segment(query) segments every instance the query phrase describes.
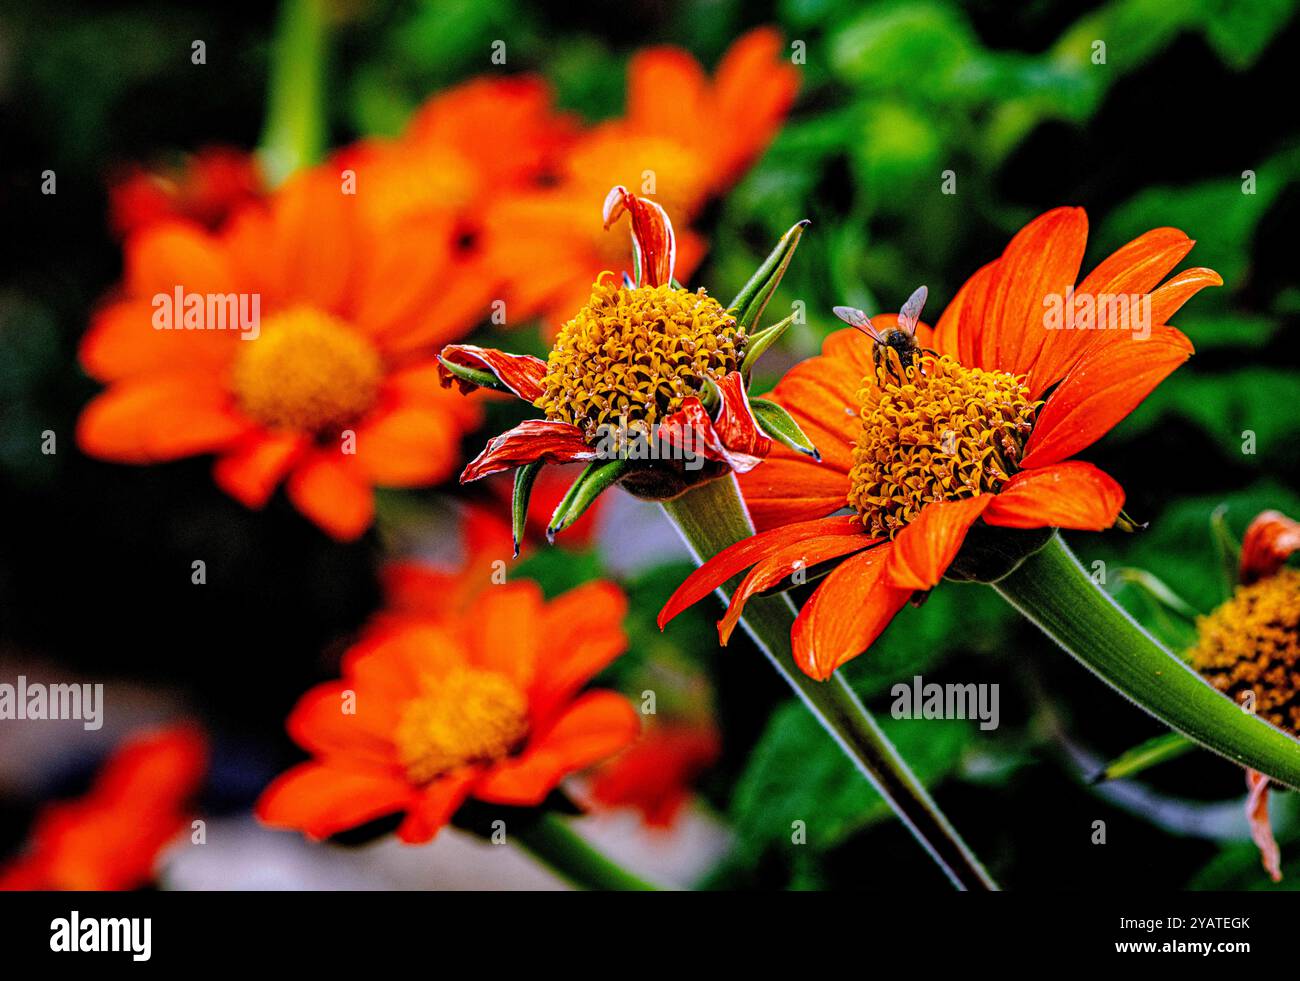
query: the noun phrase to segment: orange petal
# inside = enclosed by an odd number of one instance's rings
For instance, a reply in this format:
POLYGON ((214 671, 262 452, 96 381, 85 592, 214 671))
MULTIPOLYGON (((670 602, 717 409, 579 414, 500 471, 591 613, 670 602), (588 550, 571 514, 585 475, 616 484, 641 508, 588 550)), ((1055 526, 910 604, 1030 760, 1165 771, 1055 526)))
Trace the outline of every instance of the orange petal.
POLYGON ((240 331, 157 329, 152 325, 156 307, 147 299, 133 299, 108 304, 96 312, 91 324, 80 344, 79 357, 86 372, 102 382, 174 371, 188 371, 207 366, 219 369, 239 351, 240 331))
POLYGON ((239 282, 220 240, 192 223, 181 221, 170 221, 154 226, 128 241, 125 252, 124 284, 128 295, 147 301, 159 293, 172 294, 178 285, 187 293, 229 293, 247 285, 239 282))
POLYGON ((627 77, 626 115, 640 127, 650 132, 673 136, 679 132, 683 120, 702 120, 705 116, 705 99, 707 80, 700 65, 688 52, 676 47, 661 46, 644 49, 636 53, 629 62, 627 77))
POLYGON ((969 312, 980 328, 975 366, 1021 374, 1028 372, 1036 360, 1048 333, 1044 321, 1044 297, 1063 294, 1076 282, 1086 245, 1088 227, 1086 214, 1081 208, 1059 207, 1037 217, 1016 234, 1002 254, 995 277, 982 297, 983 304, 969 312))
POLYGON ((390 736, 397 720, 396 703, 387 699, 369 697, 369 692, 358 692, 348 681, 334 681, 315 686, 301 697, 286 720, 286 728, 291 738, 304 749, 318 756, 350 760, 381 767, 397 763, 390 736))
MULTIPOLYGON (((557 642, 549 631, 540 628, 547 607, 540 586, 532 580, 518 580, 498 585, 490 583, 490 566, 477 571, 485 580, 468 608, 464 621, 467 627, 465 641, 470 660, 477 666, 498 672, 509 678, 521 689, 527 689, 537 676, 539 652, 557 642), (520 630, 524 623, 538 629, 520 630)), ((447 591, 444 587, 442 609, 438 612, 445 612, 447 591)))
MULTIPOLYGON (((1101 262, 1077 287, 1075 296, 1122 295, 1148 294, 1187 254, 1195 243, 1182 232, 1173 228, 1156 228, 1121 247, 1101 262)), ((1053 330, 1048 332, 1039 357, 1030 374, 1031 398, 1039 398, 1041 394, 1062 378, 1086 348, 1108 335, 1076 330, 1053 330)), ((1153 320, 1153 325, 1165 324, 1166 319, 1153 320)))
POLYGON ((1246 778, 1248 793, 1245 809, 1253 840, 1261 852, 1261 862, 1273 882, 1280 882, 1282 878, 1280 863, 1280 851, 1272 831, 1268 813, 1268 791, 1270 782, 1268 777, 1251 769, 1247 769, 1246 778))
POLYGON ((1223 285, 1221 276, 1213 270, 1201 266, 1183 271, 1151 293, 1152 308, 1151 313, 1152 323, 1158 325, 1167 324, 1170 318, 1190 299, 1206 287, 1223 285))
POLYGON ((786 50, 780 34, 772 27, 759 27, 748 32, 733 43, 718 64, 715 75, 713 114, 699 120, 700 125, 717 127, 718 140, 717 155, 722 172, 719 176, 721 186, 725 187, 736 180, 744 168, 766 147, 781 125, 793 104, 799 85, 799 72, 785 55, 786 50))
POLYGON ((476 767, 465 767, 453 773, 440 777, 427 786, 409 803, 407 816, 397 831, 398 838, 407 844, 420 844, 432 840, 440 829, 445 826, 472 790, 482 771, 476 767))
POLYGON ((725 646, 741 616, 747 600, 753 595, 774 586, 800 569, 806 570, 826 561, 860 550, 878 542, 864 534, 858 529, 853 534, 813 537, 790 543, 769 554, 755 565, 735 591, 725 615, 718 623, 720 643, 725 646))
POLYGON ((322 839, 404 808, 412 795, 411 787, 397 775, 376 769, 358 770, 311 762, 295 767, 279 777, 265 790, 257 802, 255 813, 262 822, 273 827, 298 830, 315 839, 322 839))
POLYGON ((272 218, 274 233, 267 259, 269 275, 278 283, 286 296, 328 312, 343 315, 346 311, 359 251, 364 245, 356 217, 357 197, 340 193, 339 175, 333 167, 324 166, 297 172, 274 195, 272 218))
POLYGON ((224 449, 251 430, 251 426, 237 415, 224 388, 205 375, 171 375, 119 382, 95 398, 83 411, 77 424, 77 443, 87 455, 124 463, 149 464, 224 449))
POLYGON ((460 430, 451 416, 424 408, 399 404, 388 410, 371 414, 358 428, 356 434, 356 460, 369 479, 378 485, 390 487, 415 487, 438 483, 452 473, 458 461, 460 430))
POLYGON ((331 536, 341 541, 354 540, 364 533, 373 519, 374 501, 372 487, 363 479, 359 467, 343 458, 338 452, 321 450, 314 453, 293 470, 287 485, 288 495, 298 509, 331 536))
POLYGON ((219 487, 249 508, 258 509, 264 506, 279 483, 290 470, 303 447, 304 439, 295 435, 273 435, 258 430, 241 441, 238 446, 219 458, 214 465, 214 478, 219 487))
POLYGON ((862 526, 856 515, 831 517, 783 526, 759 533, 725 548, 707 561, 687 577, 669 599, 658 615, 658 624, 661 629, 682 611, 699 601, 745 569, 785 546, 819 535, 846 535, 861 532, 862 526))
POLYGON ((886 574, 893 551, 893 543, 886 543, 850 557, 833 570, 804 606, 795 622, 791 635, 795 661, 804 673, 817 680, 826 680, 838 667, 865 651, 885 628, 911 595, 913 591, 891 585, 886 574))
POLYGON ((547 640, 541 645, 535 678, 529 691, 530 710, 534 719, 547 719, 559 706, 627 649, 628 641, 622 625, 628 609, 627 597, 614 583, 596 581, 579 586, 552 601, 537 622, 540 634, 547 640))
POLYGON ((1046 466, 1065 459, 1094 443, 1137 407, 1152 390, 1192 354, 1192 345, 1182 333, 1171 327, 1155 327, 1146 340, 1129 339, 1091 349, 1075 364, 1041 410, 1020 465, 1026 469, 1046 466))
POLYGON ((1276 573, 1295 551, 1300 550, 1300 524, 1274 509, 1261 513, 1252 521, 1243 538, 1240 561, 1240 581, 1249 584, 1276 573))
POLYGON ((983 516, 986 524, 1016 528, 1054 527, 1081 530, 1100 531, 1112 527, 1125 500, 1124 491, 1114 479, 1091 464, 1080 461, 1067 461, 1017 473, 996 496, 983 516))
POLYGON ((770 457, 760 466, 738 478, 745 501, 756 529, 761 532, 792 523, 801 523, 825 516, 845 506, 848 487, 847 473, 819 463, 778 446, 770 457))
POLYGON ((889 581, 892 585, 909 590, 928 590, 938 583, 963 544, 967 531, 993 501, 992 495, 982 495, 972 498, 926 504, 917 517, 900 531, 895 539, 889 566, 889 581))
POLYGON ((500 763, 490 769, 474 792, 476 797, 490 802, 528 806, 537 805, 568 774, 582 769, 610 756, 635 741, 640 729, 639 716, 625 697, 609 691, 591 691, 575 701, 551 728, 533 739, 520 757, 500 763))

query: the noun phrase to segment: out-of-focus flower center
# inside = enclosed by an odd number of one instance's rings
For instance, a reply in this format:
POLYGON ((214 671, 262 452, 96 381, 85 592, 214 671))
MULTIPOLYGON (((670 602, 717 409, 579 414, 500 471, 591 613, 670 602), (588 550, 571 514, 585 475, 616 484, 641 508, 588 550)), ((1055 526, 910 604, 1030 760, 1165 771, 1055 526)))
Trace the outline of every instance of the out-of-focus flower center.
POLYGON ((738 367, 745 337, 733 317, 714 298, 668 285, 630 289, 616 284, 612 273, 602 273, 587 304, 559 331, 543 381, 544 393, 534 402, 552 420, 570 423, 581 428, 590 440, 602 425, 623 425, 639 429, 651 426, 680 407, 682 399, 699 392, 707 375, 717 380, 738 367))
POLYGON ((916 517, 925 504, 996 493, 1015 471, 1038 404, 1031 401, 1023 376, 962 366, 948 356, 919 358, 915 365, 904 368, 892 350, 874 377, 866 378, 860 391, 862 429, 854 448, 848 499, 872 536, 891 537, 916 517))
POLYGON ((1192 665, 1215 687, 1241 704, 1249 691, 1254 695, 1254 712, 1274 725, 1300 734, 1300 571, 1284 567, 1276 574, 1246 586, 1239 586, 1232 598, 1198 621, 1198 642, 1191 652, 1192 665))
POLYGON ((461 668, 429 681, 426 694, 407 703, 403 709, 395 732, 395 742, 399 759, 412 783, 424 784, 463 765, 492 763, 506 757, 528 734, 528 699, 524 692, 506 676, 492 671, 461 668))
POLYGON ((257 339, 240 342, 240 352, 233 366, 232 385, 238 405, 245 414, 268 428, 318 435, 338 430, 364 415, 376 403, 383 374, 381 357, 370 341, 337 319, 311 308, 299 308, 266 318, 257 339))

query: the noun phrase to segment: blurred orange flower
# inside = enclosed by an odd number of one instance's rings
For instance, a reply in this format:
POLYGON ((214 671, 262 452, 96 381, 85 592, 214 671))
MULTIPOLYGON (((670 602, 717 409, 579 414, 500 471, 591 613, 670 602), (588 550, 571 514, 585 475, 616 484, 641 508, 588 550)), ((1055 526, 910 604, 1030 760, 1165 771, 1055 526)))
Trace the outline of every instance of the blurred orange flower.
POLYGON ((242 149, 220 146, 206 147, 183 158, 178 164, 147 167, 136 164, 124 168, 110 180, 109 193, 110 224, 115 234, 123 238, 171 218, 188 219, 210 230, 217 230, 237 209, 265 195, 265 188, 254 157, 242 149))
POLYGON ((404 487, 434 484, 450 474, 458 462, 459 437, 479 421, 479 407, 441 392, 430 350, 468 330, 483 314, 487 300, 454 251, 451 236, 434 235, 429 224, 414 221, 385 226, 364 220, 333 168, 317 168, 295 176, 263 207, 247 208, 216 235, 182 221, 155 226, 128 241, 122 293, 99 310, 81 345, 80 357, 88 373, 110 386, 85 408, 78 424, 78 443, 90 456, 143 465, 207 452, 218 455, 214 476, 221 487, 249 507, 262 507, 283 478, 297 508, 339 540, 358 537, 372 522, 374 485, 404 487))
POLYGON ((406 814, 397 835, 411 844, 430 840, 467 797, 508 805, 537 806, 564 777, 606 758, 635 740, 640 725, 628 700, 611 691, 578 692, 586 682, 625 649, 623 593, 610 583, 592 582, 547 602, 534 582, 517 581, 480 590, 464 610, 435 614, 392 610, 376 620, 361 641, 344 654, 341 681, 319 685, 304 696, 288 718, 288 733, 315 758, 285 773, 266 790, 256 808, 265 823, 320 839, 392 813, 406 814))
POLYGON ((207 764, 206 740, 197 729, 186 724, 138 735, 121 745, 105 763, 89 792, 79 799, 51 804, 38 817, 33 828, 29 850, 0 872, 0 890, 123 890, 139 888, 153 882, 158 855, 189 825, 189 802, 200 786, 207 764))
MULTIPOLYGON (((503 196, 486 213, 494 265, 510 274, 507 297, 512 324, 540 315, 556 327, 585 304, 596 276, 606 269, 622 269, 626 247, 602 235, 602 223, 590 210, 590 201, 602 197, 611 186, 622 185, 655 201, 685 222, 694 218, 706 202, 730 188, 772 140, 787 115, 799 86, 799 72, 785 55, 781 38, 773 28, 758 28, 739 38, 722 58, 712 79, 689 53, 674 47, 649 48, 634 56, 629 66, 626 114, 582 133, 562 157, 556 185, 543 191, 503 196)), ((704 255, 706 242, 685 226, 677 233, 677 276, 686 282, 704 255)))
POLYGON ((710 723, 668 723, 651 726, 637 743, 598 769, 591 783, 589 793, 593 805, 600 808, 632 807, 639 811, 648 826, 662 828, 671 826, 689 797, 694 780, 717 761, 721 748, 719 734, 710 723))

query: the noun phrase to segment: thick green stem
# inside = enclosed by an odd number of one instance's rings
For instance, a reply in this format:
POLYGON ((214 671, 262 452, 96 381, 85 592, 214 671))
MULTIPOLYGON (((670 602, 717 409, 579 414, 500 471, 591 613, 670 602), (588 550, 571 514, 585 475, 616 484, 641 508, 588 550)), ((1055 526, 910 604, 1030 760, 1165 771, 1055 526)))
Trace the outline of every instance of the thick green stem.
MULTIPOLYGON (((860 700, 838 673, 825 683, 808 678, 794 663, 790 637, 796 611, 787 595, 750 598, 741 624, 810 711, 892 808, 949 878, 960 889, 993 890, 997 886, 908 767, 860 700)), ((733 476, 701 485, 663 506, 699 560, 708 558, 754 532, 733 476)), ((725 599, 735 586, 734 580, 718 591, 725 599)))
POLYGON ((1067 651, 1115 689, 1165 723, 1206 748, 1300 790, 1300 742, 1237 706, 1151 637, 1094 583, 1058 535, 1054 535, 1044 547, 1025 560, 1018 568, 993 585, 998 592, 1067 651))
POLYGON ((563 818, 548 812, 523 829, 514 832, 514 836, 523 847, 563 878, 579 888, 612 891, 653 891, 658 888, 624 869, 594 848, 575 832, 563 818))

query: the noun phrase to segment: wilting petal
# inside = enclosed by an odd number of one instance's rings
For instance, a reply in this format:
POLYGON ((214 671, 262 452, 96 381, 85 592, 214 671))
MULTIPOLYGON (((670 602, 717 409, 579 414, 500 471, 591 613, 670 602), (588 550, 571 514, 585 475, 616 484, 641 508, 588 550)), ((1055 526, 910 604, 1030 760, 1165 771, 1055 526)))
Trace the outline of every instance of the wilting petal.
POLYGON ((795 661, 804 673, 818 680, 826 680, 836 669, 868 648, 907 601, 913 591, 891 585, 885 573, 890 564, 894 543, 886 543, 845 559, 821 584, 800 612, 791 633, 795 661))
MULTIPOLYGON (((1185 233, 1173 228, 1155 228, 1121 247, 1101 262, 1076 288, 1075 297, 1116 296, 1140 296, 1151 292, 1157 285, 1190 251, 1194 243, 1185 233)), ((1122 340, 1114 334, 1097 333, 1106 325, 1098 324, 1097 331, 1077 330, 1050 330, 1028 379, 1032 398, 1036 398, 1062 378, 1087 348, 1100 340, 1122 340)), ((1165 324, 1166 318, 1152 320, 1152 326, 1165 324)))
POLYGON ((1252 521, 1245 534, 1242 544, 1240 563, 1240 579, 1242 583, 1248 584, 1276 573, 1292 554, 1300 549, 1300 524, 1274 509, 1261 513, 1252 521))
POLYGON ((633 195, 622 184, 610 189, 603 206, 603 220, 606 231, 626 211, 630 213, 632 224, 632 236, 640 274, 637 285, 661 286, 670 283, 673 277, 676 254, 675 238, 671 221, 662 207, 651 200, 633 195))
POLYGON ((1129 414, 1162 381, 1192 354, 1192 345, 1182 333, 1171 327, 1156 327, 1146 340, 1133 339, 1092 349, 1072 368, 1041 410, 1020 465, 1026 469, 1045 466, 1064 460, 1095 442, 1129 414))
POLYGON ((759 429, 746 400, 742 414, 738 415, 724 403, 720 410, 720 417, 716 425, 698 398, 692 396, 684 400, 680 408, 662 421, 659 426, 661 437, 670 446, 679 448, 689 457, 702 457, 707 460, 724 463, 735 472, 743 474, 757 467, 771 450, 771 440, 759 429), (724 426, 737 444, 729 446, 718 426, 724 426), (722 419, 730 413, 730 417, 725 424, 722 419))
POLYGON ((783 546, 759 561, 736 589, 725 615, 718 623, 720 643, 725 646, 742 615, 745 604, 752 595, 772 587, 799 570, 806 570, 819 564, 862 549, 878 542, 856 530, 850 534, 805 538, 783 546))
POLYGON ((997 272, 982 297, 972 292, 972 301, 983 299, 981 306, 968 308, 974 322, 979 328, 975 366, 1023 375, 1032 367, 1048 333, 1044 321, 1045 297, 1062 296, 1076 281, 1087 241, 1087 217, 1082 208, 1061 207, 1052 210, 1031 221, 1014 236, 999 261, 997 272))
POLYGON ((1216 271, 1206 268, 1198 267, 1183 271, 1155 290, 1151 295, 1152 308, 1151 313, 1152 324, 1164 325, 1183 305, 1203 288, 1222 285, 1222 278, 1216 271))
POLYGON ((1101 531, 1111 527, 1117 518, 1125 500, 1124 491, 1114 479, 1091 464, 1079 460, 1066 462, 1017 473, 995 497, 983 516, 986 524, 1015 528, 1055 527, 1079 530, 1101 531))
POLYGON ((924 506, 917 517, 899 532, 895 540, 889 565, 889 581, 892 585, 910 590, 928 590, 938 583, 962 546, 967 531, 993 501, 991 494, 966 499, 933 503, 924 506))
MULTIPOLYGON (((456 364, 490 372, 504 385, 520 398, 530 403, 534 402, 543 392, 542 380, 547 370, 546 362, 534 356, 513 354, 494 349, 488 349, 472 345, 448 345, 441 351, 441 358, 456 364)), ((444 367, 440 365, 440 376, 444 386, 449 386, 454 379, 464 391, 472 390, 474 385, 453 375, 444 367)))
POLYGON ((596 450, 588 446, 581 430, 571 424, 547 420, 530 419, 490 440, 486 447, 465 469, 460 478, 460 483, 468 483, 497 472, 528 464, 540 459, 556 462, 590 461, 596 458, 596 450))
MULTIPOLYGON (((862 534, 862 524, 856 515, 845 515, 788 525, 762 532, 727 547, 708 560, 685 580, 668 600, 659 614, 657 622, 661 630, 677 615, 747 568, 785 546, 819 536, 862 534)), ((863 535, 864 546, 872 541, 863 535)))
POLYGON ((1252 839, 1260 850, 1262 863, 1274 882, 1281 882, 1280 851, 1272 832, 1268 812, 1268 799, 1269 777, 1247 768, 1246 775, 1248 794, 1246 805, 1246 815, 1250 827, 1252 839))
POLYGON ((772 451, 772 441, 762 430, 749 403, 745 380, 741 372, 730 372, 717 385, 721 398, 717 419, 713 421, 712 428, 720 442, 716 449, 720 458, 734 470, 742 473, 752 469, 772 451))

